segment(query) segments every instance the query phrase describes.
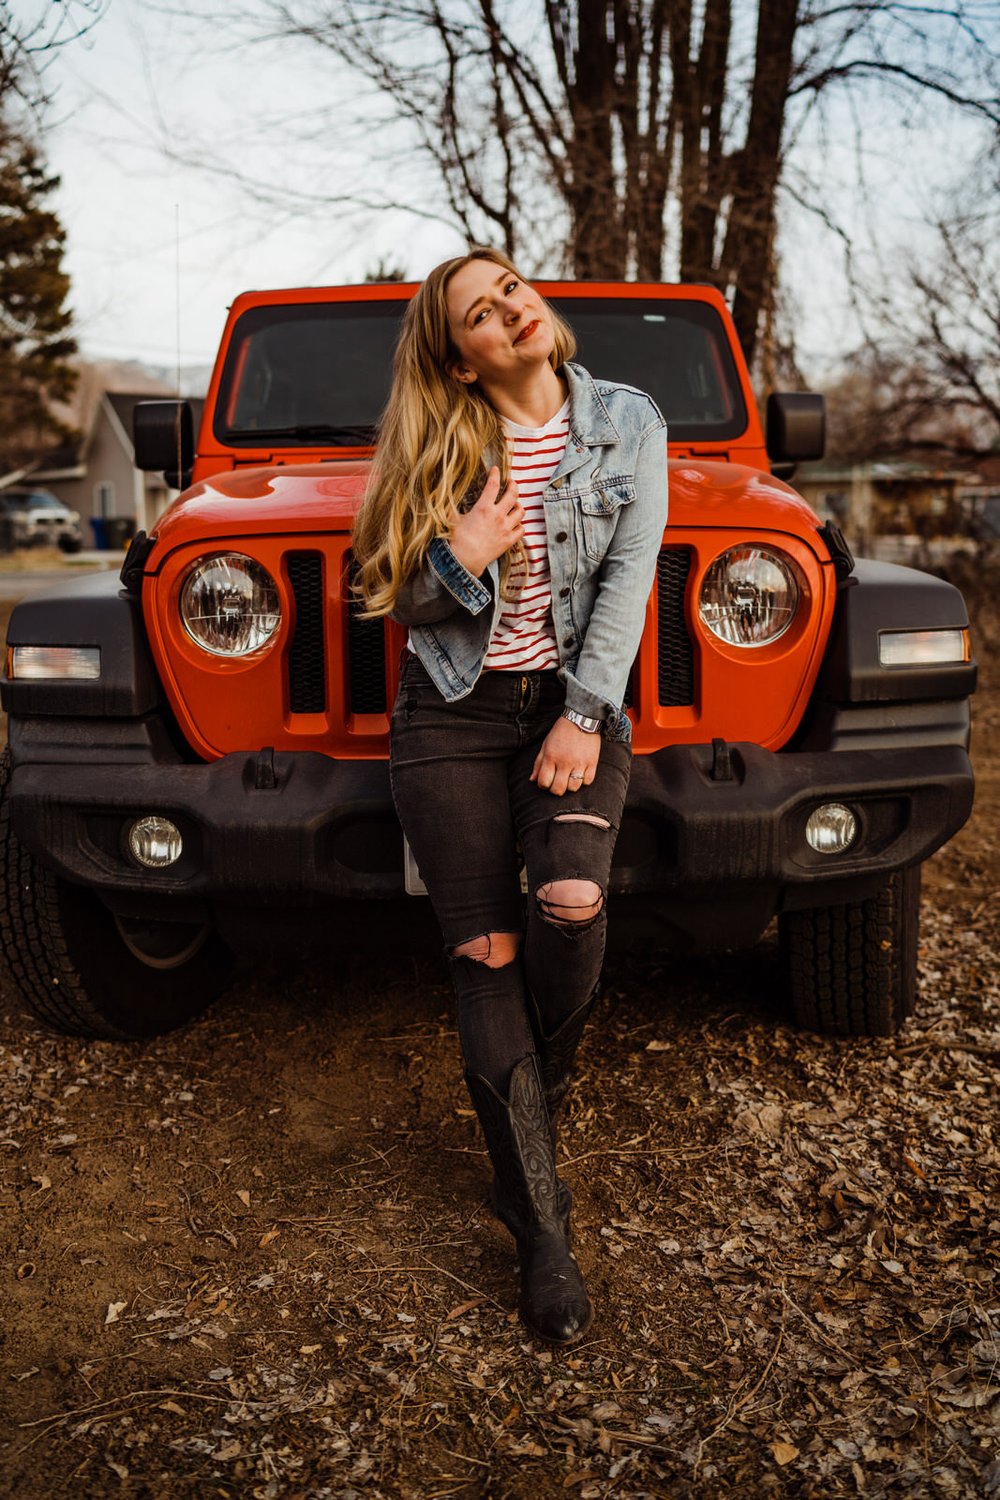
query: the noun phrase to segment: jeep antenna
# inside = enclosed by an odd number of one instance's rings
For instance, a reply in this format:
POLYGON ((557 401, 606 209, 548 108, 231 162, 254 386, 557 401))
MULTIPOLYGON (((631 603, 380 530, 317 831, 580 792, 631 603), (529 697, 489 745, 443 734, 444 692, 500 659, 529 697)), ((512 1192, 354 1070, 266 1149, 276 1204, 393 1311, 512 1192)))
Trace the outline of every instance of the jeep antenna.
POLYGON ((180 260, 179 203, 175 203, 175 323, 176 345, 176 426, 177 460, 176 467, 178 488, 182 488, 181 463, 182 459, 181 418, 181 315, 180 292, 180 260))

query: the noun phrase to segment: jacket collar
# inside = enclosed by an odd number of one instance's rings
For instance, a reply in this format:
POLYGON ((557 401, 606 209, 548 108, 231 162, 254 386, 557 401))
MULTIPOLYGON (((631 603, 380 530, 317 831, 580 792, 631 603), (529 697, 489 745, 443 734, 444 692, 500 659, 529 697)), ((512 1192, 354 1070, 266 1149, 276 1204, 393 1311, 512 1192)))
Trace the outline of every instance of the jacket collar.
POLYGON ((603 401, 591 376, 582 366, 567 362, 560 368, 569 386, 570 402, 570 428, 565 449, 558 465, 549 483, 553 489, 562 489, 560 481, 592 462, 594 451, 620 443, 620 435, 611 420, 603 401))
POLYGON ((570 398, 570 441, 575 440, 588 447, 601 447, 619 443, 621 438, 610 417, 593 379, 587 370, 577 363, 565 362, 561 372, 568 382, 570 398))

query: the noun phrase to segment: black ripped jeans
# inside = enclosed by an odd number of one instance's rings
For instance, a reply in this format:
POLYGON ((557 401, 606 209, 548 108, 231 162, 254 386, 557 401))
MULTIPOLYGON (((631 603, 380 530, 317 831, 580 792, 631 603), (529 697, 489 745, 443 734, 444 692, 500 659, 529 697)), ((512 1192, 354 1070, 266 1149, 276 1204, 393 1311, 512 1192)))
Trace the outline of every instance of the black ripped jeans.
POLYGON ((470 695, 450 704, 443 699, 417 658, 407 651, 392 719, 390 772, 395 805, 444 937, 456 990, 459 1033, 467 1071, 484 1077, 503 1095, 514 1064, 535 1047, 535 1026, 548 1037, 590 997, 597 983, 604 954, 606 923, 605 902, 613 851, 627 791, 631 759, 630 744, 603 741, 594 784, 558 798, 528 779, 538 750, 564 706, 565 691, 555 672, 484 671, 470 695), (575 879, 594 882, 601 893, 599 914, 576 922, 548 891, 552 882, 575 879), (499 967, 452 951, 475 938, 508 933, 524 934, 516 959, 499 967), (527 903, 519 887, 522 856, 527 878, 527 903))

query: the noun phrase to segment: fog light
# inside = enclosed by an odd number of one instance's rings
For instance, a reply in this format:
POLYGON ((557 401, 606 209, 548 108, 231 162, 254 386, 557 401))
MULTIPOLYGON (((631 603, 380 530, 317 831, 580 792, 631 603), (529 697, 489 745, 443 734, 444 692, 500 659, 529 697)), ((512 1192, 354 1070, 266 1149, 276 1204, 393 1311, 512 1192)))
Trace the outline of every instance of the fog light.
POLYGON ((137 862, 147 868, 163 868, 172 864, 179 858, 183 847, 180 831, 170 820, 156 816, 148 816, 134 822, 129 831, 128 841, 130 853, 137 862))
POLYGON ((856 840, 858 829, 857 818, 849 808, 841 804, 831 803, 821 805, 812 812, 806 824, 806 839, 812 850, 824 854, 836 854, 849 849, 856 840))

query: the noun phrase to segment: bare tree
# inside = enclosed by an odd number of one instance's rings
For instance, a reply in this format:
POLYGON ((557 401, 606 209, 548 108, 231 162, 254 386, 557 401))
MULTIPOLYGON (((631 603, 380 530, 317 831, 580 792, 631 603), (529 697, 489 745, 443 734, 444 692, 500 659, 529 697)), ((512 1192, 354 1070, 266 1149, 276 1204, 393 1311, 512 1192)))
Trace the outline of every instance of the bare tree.
POLYGON ((928 244, 897 266, 894 280, 868 299, 868 343, 850 360, 847 370, 831 391, 831 446, 843 457, 911 455, 973 465, 986 458, 1000 456, 1000 148, 986 155, 929 229, 928 244))
POLYGON ((666 271, 718 285, 730 295, 741 340, 751 358, 774 295, 779 188, 803 121, 845 94, 875 132, 886 109, 930 101, 1000 123, 997 83, 1000 5, 991 0, 879 0, 545 0, 537 11, 507 0, 258 0, 247 21, 252 34, 321 46, 360 79, 407 128, 443 192, 445 213, 469 240, 495 242, 530 262, 561 245, 565 267, 580 277, 658 279, 666 271))
POLYGON ((0 0, 0 108, 7 114, 18 107, 30 115, 37 127, 41 111, 48 98, 44 78, 46 67, 56 53, 91 30, 107 10, 111 0, 62 0, 54 4, 49 0, 37 0, 33 6, 26 3, 15 8, 8 0, 0 0))

